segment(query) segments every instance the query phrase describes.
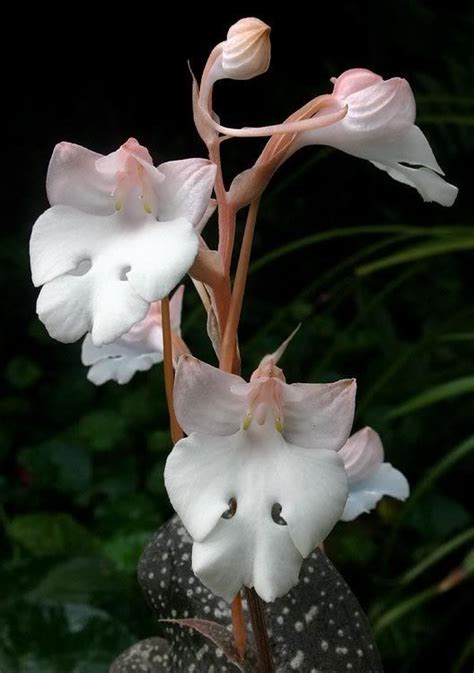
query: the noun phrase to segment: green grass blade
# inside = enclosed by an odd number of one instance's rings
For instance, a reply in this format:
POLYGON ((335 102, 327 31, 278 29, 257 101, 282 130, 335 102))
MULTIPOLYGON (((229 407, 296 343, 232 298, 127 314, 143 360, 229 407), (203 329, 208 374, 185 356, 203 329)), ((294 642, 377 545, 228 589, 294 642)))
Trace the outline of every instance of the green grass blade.
POLYGON ((363 235, 400 234, 404 234, 408 236, 439 236, 443 237, 447 236, 451 237, 454 231, 461 233, 472 230, 469 228, 456 228, 438 227, 432 228, 401 225, 387 225, 366 225, 354 227, 344 227, 325 231, 300 238, 287 244, 275 249, 259 258, 250 266, 249 273, 253 273, 266 266, 272 262, 288 254, 322 242, 334 239, 352 237, 363 235))
POLYGON ((385 419, 395 419, 444 400, 470 393, 474 393, 474 376, 467 376, 432 387, 413 397, 403 404, 393 409, 386 415, 385 419))
POLYGON ((447 556, 470 540, 474 540, 474 527, 466 530, 452 538, 438 547, 430 554, 404 574, 400 579, 400 583, 403 587, 410 583, 428 569, 439 561, 447 556))
POLYGON ((439 461, 430 469, 422 480, 417 485, 402 512, 402 515, 405 519, 407 512, 411 511, 417 501, 446 473, 457 463, 474 450, 474 435, 471 435, 457 446, 439 461))
POLYGON ((382 615, 373 625, 373 631, 376 636, 380 634, 384 630, 406 615, 438 595, 438 588, 434 586, 416 594, 413 596, 402 601, 382 615))
POLYGON ((394 266, 432 257, 447 254, 458 251, 462 251, 474 249, 474 236, 463 236, 459 237, 453 237, 453 240, 446 239, 438 240, 438 239, 413 246, 389 256, 356 268, 356 274, 360 276, 366 276, 384 269, 394 266))

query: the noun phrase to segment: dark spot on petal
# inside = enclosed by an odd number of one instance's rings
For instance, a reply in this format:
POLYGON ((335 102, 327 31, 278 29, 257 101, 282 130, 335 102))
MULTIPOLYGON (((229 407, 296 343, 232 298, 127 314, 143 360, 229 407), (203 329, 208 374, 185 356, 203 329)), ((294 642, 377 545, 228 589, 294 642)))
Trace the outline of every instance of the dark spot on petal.
POLYGON ((281 516, 282 507, 280 503, 275 503, 272 507, 271 512, 271 516, 273 521, 277 524, 282 526, 286 526, 288 524, 287 523, 281 516))
POLYGON ((230 498, 228 502, 229 508, 222 513, 224 514, 221 515, 223 519, 231 519, 235 514, 237 510, 237 503, 236 499, 233 497, 231 498, 230 498))

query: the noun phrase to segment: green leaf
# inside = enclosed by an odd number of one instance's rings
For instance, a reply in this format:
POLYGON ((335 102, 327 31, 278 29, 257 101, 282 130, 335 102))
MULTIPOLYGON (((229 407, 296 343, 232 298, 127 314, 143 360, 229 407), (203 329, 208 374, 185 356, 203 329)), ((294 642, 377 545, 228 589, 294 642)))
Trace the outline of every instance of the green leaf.
POLYGON ((24 390, 34 385, 42 377, 42 371, 40 367, 31 360, 25 357, 17 357, 8 363, 5 376, 7 380, 12 386, 21 390, 24 390))
POLYGON ((74 434, 77 438, 83 441, 92 451, 99 452, 106 452, 115 449, 123 441, 126 431, 126 426, 122 416, 113 411, 103 410, 88 414, 82 418, 75 429, 74 434))
POLYGON ((124 649, 130 646, 135 639, 126 627, 105 611, 82 604, 57 604, 53 603, 35 604, 20 600, 15 604, 0 611, 0 672, 5 673, 107 673, 111 661, 124 649))
POLYGON ((413 397, 403 404, 390 411, 386 416, 387 419, 392 419, 400 417, 441 401, 469 393, 474 393, 474 376, 467 376, 432 387, 413 397))
POLYGON ((102 557, 77 557, 53 566, 32 591, 28 592, 28 599, 36 601, 52 601, 64 603, 92 603, 96 605, 101 604, 101 599, 109 603, 113 596, 121 593, 122 587, 119 576, 110 563, 102 557))
POLYGON ((170 452, 172 448, 172 442, 171 437, 169 431, 158 430, 148 435, 147 440, 147 449, 154 453, 162 453, 166 454, 170 452))
POLYGON ((455 499, 446 496, 436 491, 426 495, 412 513, 409 520, 406 520, 406 525, 417 529, 421 533, 420 537, 430 539, 438 543, 440 539, 444 539, 449 535, 464 528, 472 522, 472 517, 468 509, 455 499))
POLYGON ((120 533, 104 542, 103 547, 104 554, 112 561, 117 569, 131 575, 135 575, 138 562, 146 544, 150 539, 153 533, 153 529, 146 531, 137 531, 132 533, 124 534, 120 533))
POLYGON ((91 533, 72 518, 69 514, 63 513, 52 514, 48 513, 34 513, 15 517, 9 522, 8 533, 11 539, 21 547, 34 556, 39 557, 89 553, 97 551, 98 545, 96 540, 91 533))
POLYGON ((164 474, 165 460, 158 460, 155 464, 148 476, 146 482, 146 486, 149 491, 153 494, 157 496, 167 497, 166 490, 164 483, 164 474))
POLYGON ((88 485, 91 479, 92 469, 90 457, 82 446, 53 440, 34 447, 28 447, 20 451, 19 462, 30 474, 33 485, 43 488, 49 488, 66 493, 74 493, 83 491, 88 485))

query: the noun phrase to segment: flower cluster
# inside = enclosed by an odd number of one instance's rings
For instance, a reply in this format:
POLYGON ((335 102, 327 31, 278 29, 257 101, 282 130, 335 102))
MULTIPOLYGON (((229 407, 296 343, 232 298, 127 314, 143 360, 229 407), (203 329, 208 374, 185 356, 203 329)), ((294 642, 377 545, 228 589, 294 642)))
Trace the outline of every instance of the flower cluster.
POLYGON ((384 460, 383 444, 374 429, 365 428, 350 436, 354 418, 356 384, 352 378, 324 384, 288 383, 278 364, 289 340, 274 353, 263 358, 248 382, 241 378, 237 331, 241 310, 259 199, 278 168, 299 149, 309 145, 325 145, 370 162, 395 180, 416 189, 424 200, 452 206, 458 190, 446 181, 423 132, 415 125, 416 107, 412 90, 404 78, 385 79, 367 69, 354 68, 332 78, 333 91, 317 96, 282 123, 258 128, 233 129, 221 124, 213 108, 213 88, 220 79, 245 80, 265 73, 270 63, 269 27, 257 18, 245 18, 231 27, 226 39, 212 50, 199 84, 194 80, 193 105, 196 128, 208 149, 209 159, 187 159, 154 165, 149 151, 132 138, 105 156, 66 141, 54 148, 46 180, 50 208, 38 218, 33 228, 30 251, 33 283, 42 287, 37 304, 38 315, 52 337, 67 344, 83 337, 82 362, 89 368, 88 378, 97 385, 113 380, 121 384, 164 359, 169 393, 173 363, 177 369, 173 395, 167 395, 176 443, 166 462, 165 479, 170 499, 194 541, 192 564, 196 575, 215 593, 231 601, 243 586, 252 587, 267 602, 286 593, 297 581, 303 559, 321 544, 339 520, 348 521, 373 508, 384 494, 403 500, 409 491, 405 477, 384 460), (219 359, 219 369, 195 358, 180 336, 183 287, 177 289, 168 306, 167 297, 189 273, 208 315, 207 329, 219 359), (225 138, 269 137, 256 162, 225 187, 219 147, 225 138), (250 205, 236 273, 231 275, 237 211, 250 205), (219 249, 210 250, 202 237, 203 228, 217 206, 219 249))

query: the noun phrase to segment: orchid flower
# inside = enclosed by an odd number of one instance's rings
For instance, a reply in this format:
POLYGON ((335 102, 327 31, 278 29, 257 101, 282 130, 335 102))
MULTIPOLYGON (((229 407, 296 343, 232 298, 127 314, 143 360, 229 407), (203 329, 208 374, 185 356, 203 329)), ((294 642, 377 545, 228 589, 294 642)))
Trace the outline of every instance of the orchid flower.
POLYGON ((37 310, 50 335, 63 342, 72 342, 89 332, 94 346, 109 345, 145 318, 152 303, 169 294, 191 267, 198 251, 200 223, 208 208, 215 177, 215 165, 206 160, 195 159, 167 162, 156 168, 147 149, 131 138, 116 151, 104 156, 77 145, 63 142, 56 146, 48 169, 47 190, 51 207, 37 219, 33 229, 30 246, 32 275, 35 286, 43 286, 38 299, 37 310))
POLYGON ((348 494, 346 471, 338 452, 347 440, 353 421, 356 386, 353 379, 326 384, 287 384, 277 362, 282 351, 281 347, 277 352, 264 358, 248 383, 240 377, 217 369, 190 356, 183 356, 177 368, 174 394, 176 415, 187 436, 176 444, 166 463, 165 483, 172 503, 194 541, 192 561, 194 572, 212 592, 230 601, 243 586, 253 587, 264 600, 271 601, 284 594, 297 583, 302 562, 327 535, 342 515, 348 494))
POLYGON ((366 427, 351 436, 339 451, 339 455, 343 460, 349 483, 349 495, 341 519, 345 521, 353 520, 362 513, 371 511, 385 494, 404 501, 409 495, 409 485, 404 475, 389 463, 384 462, 384 452, 382 442, 379 435, 370 427, 366 427))
POLYGON ((434 201, 442 205, 452 206, 459 190, 442 179, 443 172, 439 165, 423 132, 415 125, 416 105, 413 93, 407 80, 397 77, 385 80, 380 76, 366 69, 356 68, 347 71, 332 80, 334 87, 332 95, 335 110, 347 105, 347 113, 344 118, 329 126, 302 132, 295 141, 293 149, 313 144, 330 146, 360 158, 367 159, 377 167, 385 171, 394 179, 415 188, 426 202, 434 201))
MULTIPOLYGON (((148 370, 155 364, 163 361, 163 340, 161 302, 159 301, 151 304, 145 319, 133 326, 128 332, 112 343, 95 347, 90 334, 86 335, 82 345, 82 363, 90 368, 86 377, 96 385, 101 385, 108 381, 113 380, 120 384, 125 384, 129 382, 136 372, 148 370)), ((180 336, 180 328, 182 304, 184 289, 183 285, 176 290, 170 301, 170 307, 171 327, 174 339, 173 352, 180 355, 184 354, 186 350, 180 336)))

